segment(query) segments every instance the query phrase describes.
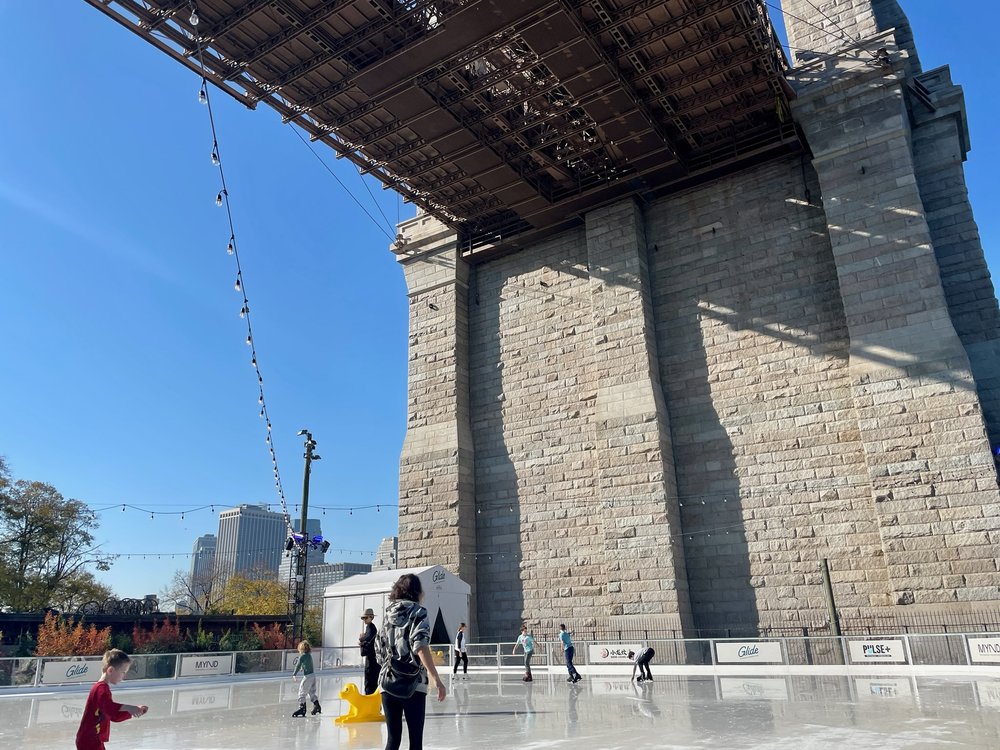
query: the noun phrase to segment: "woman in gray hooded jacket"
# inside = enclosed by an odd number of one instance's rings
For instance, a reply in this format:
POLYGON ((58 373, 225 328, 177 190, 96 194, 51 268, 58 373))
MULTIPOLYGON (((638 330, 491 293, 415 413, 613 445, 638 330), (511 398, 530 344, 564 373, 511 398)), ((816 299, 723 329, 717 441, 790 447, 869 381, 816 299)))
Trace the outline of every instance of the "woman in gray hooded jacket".
POLYGON ((426 608, 419 605, 423 595, 420 579, 414 574, 403 574, 395 583, 389 597, 390 602, 386 610, 381 631, 376 643, 383 679, 391 666, 391 658, 419 665, 415 691, 409 698, 400 698, 382 691, 382 707, 386 718, 387 732, 386 750, 399 750, 402 738, 402 718, 406 717, 410 750, 422 750, 422 739, 428 689, 436 689, 438 701, 444 701, 446 690, 436 670, 429 646, 430 632, 426 608))

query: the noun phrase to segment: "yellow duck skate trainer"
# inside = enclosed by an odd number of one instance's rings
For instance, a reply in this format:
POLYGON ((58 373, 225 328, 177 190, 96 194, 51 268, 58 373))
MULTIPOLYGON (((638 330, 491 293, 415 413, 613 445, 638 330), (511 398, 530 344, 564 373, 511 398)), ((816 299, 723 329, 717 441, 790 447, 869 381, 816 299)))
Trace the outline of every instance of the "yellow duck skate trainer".
POLYGON ((348 713, 336 718, 335 722, 339 724, 351 723, 384 721, 384 716, 381 712, 381 694, 379 690, 370 695, 363 695, 354 683, 347 683, 339 693, 339 698, 348 702, 349 706, 348 713))

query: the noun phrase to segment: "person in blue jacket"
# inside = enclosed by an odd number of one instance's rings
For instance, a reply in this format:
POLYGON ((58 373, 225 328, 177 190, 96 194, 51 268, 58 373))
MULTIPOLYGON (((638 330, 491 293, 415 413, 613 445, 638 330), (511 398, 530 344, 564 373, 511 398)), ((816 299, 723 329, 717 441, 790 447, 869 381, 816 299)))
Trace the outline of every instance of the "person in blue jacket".
POLYGON ((569 676, 566 682, 575 683, 582 679, 581 675, 577 671, 573 663, 573 659, 575 652, 570 633, 566 629, 565 624, 560 624, 560 630, 559 637, 563 646, 567 669, 569 676))

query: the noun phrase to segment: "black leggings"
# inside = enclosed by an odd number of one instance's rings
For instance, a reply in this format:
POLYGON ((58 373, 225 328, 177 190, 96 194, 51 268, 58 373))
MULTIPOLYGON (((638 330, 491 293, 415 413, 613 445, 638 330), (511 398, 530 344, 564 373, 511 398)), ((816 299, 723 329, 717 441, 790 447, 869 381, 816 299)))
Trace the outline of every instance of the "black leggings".
POLYGON ((454 673, 457 674, 460 661, 463 665, 463 670, 465 674, 467 674, 468 668, 468 657, 466 652, 455 651, 454 669, 454 673))
POLYGON ((415 692, 410 698, 402 699, 383 693, 381 694, 383 711, 385 716, 387 729, 387 738, 385 750, 399 750, 402 739, 402 721, 405 713, 409 740, 409 750, 422 750, 422 739, 426 708, 427 693, 421 692, 415 692))

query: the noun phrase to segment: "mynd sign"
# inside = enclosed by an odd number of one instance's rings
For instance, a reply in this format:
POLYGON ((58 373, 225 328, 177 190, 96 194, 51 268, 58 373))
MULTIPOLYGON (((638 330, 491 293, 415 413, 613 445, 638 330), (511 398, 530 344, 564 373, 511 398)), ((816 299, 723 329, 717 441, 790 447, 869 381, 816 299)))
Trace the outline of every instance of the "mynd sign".
POLYGON ((994 637, 990 638, 968 637, 969 658, 972 663, 1000 663, 1000 638, 994 637))
POLYGON ((754 641, 752 642, 715 642, 716 662, 722 664, 780 664, 785 663, 780 642, 768 641, 754 641))
POLYGON ((232 673, 233 655, 228 653, 223 655, 198 655, 181 657, 181 663, 180 676, 228 675, 232 673))

